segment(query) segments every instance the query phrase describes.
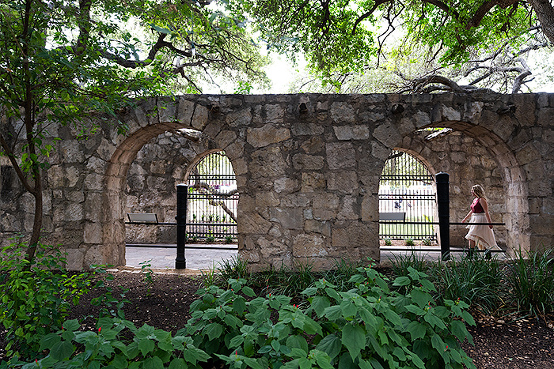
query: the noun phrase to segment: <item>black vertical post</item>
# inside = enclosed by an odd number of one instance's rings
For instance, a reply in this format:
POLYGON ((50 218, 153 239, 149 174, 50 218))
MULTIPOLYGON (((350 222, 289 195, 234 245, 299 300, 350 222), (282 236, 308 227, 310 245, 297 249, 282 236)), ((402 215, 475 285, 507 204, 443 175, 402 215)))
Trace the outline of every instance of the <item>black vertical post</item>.
POLYGON ((177 187, 177 214, 176 218, 177 224, 177 256, 175 262, 175 269, 186 269, 185 249, 186 227, 187 201, 188 190, 188 186, 180 183, 177 187))
POLYGON ((437 196, 440 241, 441 249, 441 256, 443 261, 446 261, 450 259, 450 246, 449 242, 450 238, 449 225, 449 174, 447 173, 441 172, 436 174, 437 196))

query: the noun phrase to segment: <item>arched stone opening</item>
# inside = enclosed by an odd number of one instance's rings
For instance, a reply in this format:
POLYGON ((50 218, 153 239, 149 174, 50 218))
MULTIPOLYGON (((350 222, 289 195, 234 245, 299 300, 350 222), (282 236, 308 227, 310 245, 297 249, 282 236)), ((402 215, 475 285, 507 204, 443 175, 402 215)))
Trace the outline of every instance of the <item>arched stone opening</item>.
MULTIPOLYGON (((174 223, 176 215, 176 186, 181 183, 185 183, 188 170, 197 156, 216 145, 210 138, 202 136, 200 131, 186 129, 188 130, 167 131, 149 140, 138 152, 129 169, 126 182, 125 192, 126 198, 125 213, 155 213, 159 223, 174 223)), ((126 244, 176 244, 176 227, 172 225, 148 225, 126 224, 126 244)), ((171 256, 174 252, 167 248, 167 255, 171 256)))
MULTIPOLYGON (((512 255, 516 249, 530 250, 529 221, 527 205, 528 194, 524 171, 507 143, 494 132, 484 127, 461 121, 445 121, 431 124, 424 128, 448 128, 453 131, 437 136, 432 140, 425 140, 429 132, 419 131, 405 137, 399 147, 413 153, 427 162, 433 173, 446 172, 450 174, 450 212, 451 222, 460 222, 467 212, 471 201, 470 187, 474 184, 481 184, 485 187, 489 201, 493 222, 504 222, 505 226, 495 226, 496 241, 512 255)), ((464 238, 466 231, 464 226, 452 226, 450 244, 454 246, 463 246, 466 242, 464 238)))
POLYGON ((144 127, 127 136, 125 140, 116 148, 109 162, 104 178, 103 209, 102 213, 103 243, 101 253, 104 260, 110 260, 117 265, 125 265, 125 216, 126 202, 125 187, 127 184, 127 175, 130 167, 140 149, 149 141, 153 138, 167 131, 171 131, 182 128, 186 128, 186 125, 177 123, 160 123, 144 127))

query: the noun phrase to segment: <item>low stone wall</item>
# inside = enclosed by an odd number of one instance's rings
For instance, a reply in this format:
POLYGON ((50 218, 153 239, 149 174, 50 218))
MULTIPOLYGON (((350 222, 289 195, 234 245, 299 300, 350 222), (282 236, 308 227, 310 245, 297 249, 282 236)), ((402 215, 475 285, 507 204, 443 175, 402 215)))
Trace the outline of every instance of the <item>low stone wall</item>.
MULTIPOLYGON (((93 263, 125 264, 125 213, 130 209, 154 209, 165 217, 172 217, 173 189, 188 164, 212 149, 224 149, 233 164, 240 193, 238 213, 239 253, 257 269, 308 262, 320 269, 332 267, 338 258, 363 259, 369 257, 379 260, 378 231, 378 184, 383 165, 392 149, 404 150, 424 161, 434 175, 443 170, 451 175, 451 221, 458 221, 464 216, 471 201, 469 190, 474 183, 482 183, 488 192, 493 221, 506 223, 505 229, 495 228, 499 240, 511 249, 535 249, 551 246, 554 235, 553 198, 554 96, 547 94, 494 95, 336 95, 303 94, 254 96, 226 95, 188 95, 173 99, 155 99, 143 101, 120 117, 131 128, 126 136, 119 136, 110 123, 92 116, 83 121, 84 125, 100 122, 99 133, 84 140, 76 140, 77 129, 62 127, 52 132, 61 138, 45 181, 45 241, 64 245, 72 269, 84 268, 93 263), (428 127, 446 127, 454 129, 451 134, 428 141, 420 130, 428 127), (180 128, 194 129, 202 133, 203 141, 196 145, 173 133, 180 128)), ((4 245, 9 234, 30 232, 32 209, 30 199, 8 173, 9 162, 1 161, 0 209, 4 215, 0 221, 0 232, 4 245)), ((462 244, 465 231, 463 227, 452 230, 451 244, 462 244)))

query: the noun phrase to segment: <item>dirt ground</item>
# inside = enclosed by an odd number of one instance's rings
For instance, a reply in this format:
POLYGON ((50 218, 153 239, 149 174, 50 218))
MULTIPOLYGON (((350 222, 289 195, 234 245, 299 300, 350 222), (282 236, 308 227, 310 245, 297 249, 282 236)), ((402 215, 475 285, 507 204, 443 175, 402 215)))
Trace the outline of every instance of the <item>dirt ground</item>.
MULTIPOLYGON (((526 368, 549 369, 554 368, 554 327, 550 324, 532 319, 523 319, 509 322, 488 317, 477 317, 478 327, 469 327, 475 346, 466 343, 462 345, 478 368, 493 368, 497 369, 526 368)), ((199 277, 170 274, 154 274, 151 282, 146 281, 144 273, 116 272, 114 280, 109 282, 116 293, 122 288, 129 289, 124 298, 131 301, 124 306, 125 317, 139 325, 146 323, 155 327, 175 332, 185 324, 189 317, 188 306, 198 297, 195 293, 200 285, 199 277)), ((97 311, 87 303, 91 296, 97 295, 102 291, 96 291, 82 299, 80 304, 72 311, 72 318, 78 318, 89 315, 95 316, 97 311)), ((0 346, 4 339, 0 333, 0 346)), ((2 350, 0 350, 0 360, 2 357, 2 350)))

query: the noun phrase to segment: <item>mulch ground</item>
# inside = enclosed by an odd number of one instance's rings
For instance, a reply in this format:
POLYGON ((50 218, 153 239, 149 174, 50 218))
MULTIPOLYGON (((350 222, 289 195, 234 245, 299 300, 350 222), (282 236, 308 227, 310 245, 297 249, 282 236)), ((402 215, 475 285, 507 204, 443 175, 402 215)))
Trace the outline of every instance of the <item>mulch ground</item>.
MULTIPOLYGON (((533 319, 522 319, 510 321, 483 316, 477 318, 477 327, 468 327, 472 335, 475 345, 464 342, 463 347, 478 368, 493 368, 498 369, 525 368, 550 369, 554 368, 554 325, 533 319)), ((113 287, 115 296, 123 289, 127 289, 125 299, 130 301, 124 305, 125 318, 134 322, 138 326, 146 323, 158 328, 175 332, 189 319, 188 306, 199 297, 195 293, 200 286, 200 278, 173 274, 155 274, 152 278, 152 282, 148 282, 142 273, 116 272, 114 280, 107 283, 113 287)), ((90 298, 98 295, 103 291, 94 291, 82 298, 80 303, 72 312, 72 318, 79 318, 97 315, 97 309, 89 304, 90 298)), ((0 331, 0 360, 3 355, 2 348, 5 344, 3 335, 0 331)))

